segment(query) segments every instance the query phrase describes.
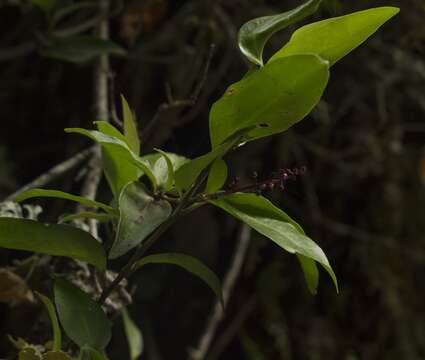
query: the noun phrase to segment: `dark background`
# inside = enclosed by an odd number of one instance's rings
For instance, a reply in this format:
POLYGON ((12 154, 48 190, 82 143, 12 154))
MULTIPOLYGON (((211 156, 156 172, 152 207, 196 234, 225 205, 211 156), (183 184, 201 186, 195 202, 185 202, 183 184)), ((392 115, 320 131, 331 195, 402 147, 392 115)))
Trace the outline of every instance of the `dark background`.
MULTIPOLYGON (((366 43, 332 68, 331 79, 323 99, 308 118, 283 134, 249 144, 229 157, 230 179, 238 177, 247 182, 253 170, 266 177, 274 170, 289 166, 307 166, 307 174, 282 192, 274 191, 266 195, 297 220, 326 253, 339 279, 340 293, 336 294, 329 278, 322 272, 318 294, 313 298, 308 292, 295 257, 283 252, 269 241, 254 234, 241 276, 232 294, 224 321, 218 330, 212 351, 220 359, 307 359, 312 360, 425 359, 425 293, 423 277, 425 270, 425 135, 425 5, 421 0, 353 1, 327 0, 311 21, 381 5, 395 5, 402 11, 366 43)), ((216 45, 207 80, 194 107, 165 111, 151 135, 141 146, 145 154, 155 146, 193 158, 208 151, 208 113, 211 105, 231 83, 241 78, 249 68, 236 46, 237 29, 250 18, 283 11, 298 5, 299 1, 230 0, 216 1, 133 0, 125 2, 111 20, 111 38, 129 51, 128 58, 112 57, 113 83, 112 93, 118 107, 118 96, 122 92, 135 110, 141 130, 152 119, 159 105, 166 100, 166 83, 176 99, 187 99, 199 84, 211 44, 216 45)), ((65 127, 91 127, 94 119, 93 64, 77 65, 44 57, 37 51, 9 56, 12 46, 36 39, 47 30, 43 13, 26 2, 9 0, 0 4, 0 194, 2 198, 50 168, 89 145, 84 138, 63 133, 65 127)), ((189 348, 197 343, 214 301, 212 293, 197 279, 173 267, 156 266, 147 268, 132 280, 137 287, 130 312, 145 334, 146 359, 185 359, 189 348)), ((226 273, 240 228, 238 224, 215 209, 205 208, 185 219, 171 230, 154 250, 177 250, 198 256, 222 277, 226 273)), ((5 335, 10 334, 41 343, 49 339, 49 328, 42 309, 36 305, 0 304, 0 358, 11 350, 5 335)), ((80 167, 48 186, 77 193, 81 185, 78 176, 80 167)), ((126 359, 126 343, 117 320, 116 335, 110 346, 111 359, 126 359)), ((59 201, 40 202, 45 208, 41 219, 53 221, 70 206, 59 201)), ((298 24, 272 38, 266 50, 267 55, 280 48, 298 24)), ((0 267, 12 266, 24 254, 0 250, 0 267)), ((102 182, 99 198, 107 201, 110 195, 102 182)), ((83 19, 69 19, 70 25, 83 19)))

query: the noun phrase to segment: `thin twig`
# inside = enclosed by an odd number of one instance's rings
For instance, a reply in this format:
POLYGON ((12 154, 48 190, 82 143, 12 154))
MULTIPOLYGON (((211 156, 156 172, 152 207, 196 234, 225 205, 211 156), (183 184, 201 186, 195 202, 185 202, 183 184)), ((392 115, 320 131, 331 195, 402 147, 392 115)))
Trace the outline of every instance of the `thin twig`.
MULTIPOLYGON (((249 246, 251 234, 251 228, 244 224, 241 228, 239 237, 230 266, 225 276, 223 284, 223 300, 225 305, 227 305, 234 287, 237 279, 241 271, 244 260, 249 246)), ((204 331, 201 336, 197 345, 196 348, 189 350, 189 360, 201 360, 205 358, 207 354, 216 333, 218 327, 224 318, 224 313, 221 305, 219 301, 216 301, 214 307, 204 331)))
POLYGON ((4 201, 13 201, 16 197, 24 192, 34 188, 42 187, 56 179, 79 164, 92 154, 95 149, 95 146, 93 146, 80 152, 70 158, 59 164, 55 166, 24 186, 7 197, 4 201))

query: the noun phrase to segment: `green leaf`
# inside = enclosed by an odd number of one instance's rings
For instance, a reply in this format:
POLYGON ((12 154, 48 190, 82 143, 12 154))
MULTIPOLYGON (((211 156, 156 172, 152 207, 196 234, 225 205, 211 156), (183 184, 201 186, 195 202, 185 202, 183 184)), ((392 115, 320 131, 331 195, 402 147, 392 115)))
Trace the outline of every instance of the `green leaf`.
POLYGON ((172 209, 170 204, 164 200, 157 200, 147 194, 145 189, 141 183, 133 182, 124 187, 119 198, 119 207, 120 217, 117 230, 116 237, 109 253, 109 258, 113 259, 123 255, 133 248, 141 243, 144 239, 170 216, 172 209))
POLYGON ((137 128, 137 125, 134 119, 133 114, 130 108, 128 103, 123 95, 121 95, 121 100, 122 104, 124 132, 125 137, 130 148, 135 154, 140 155, 140 141, 137 128))
POLYGON ((41 360, 41 358, 37 353, 35 349, 31 348, 25 348, 19 352, 18 359, 19 360, 41 360))
POLYGON ((106 259, 103 247, 97 240, 88 233, 79 229, 67 225, 45 224, 32 220, 11 218, 0 218, 0 247, 17 250, 22 250, 51 255, 69 257, 90 263, 99 269, 104 270, 106 266, 106 259))
POLYGON ((310 112, 319 101, 327 84, 329 76, 329 70, 328 63, 315 55, 296 55, 271 62, 249 76, 230 86, 223 97, 213 104, 210 114, 210 132, 211 142, 214 149, 227 138, 239 130, 251 126, 258 127, 247 134, 247 139, 250 140, 282 132, 301 120, 310 112))
POLYGON ((43 355, 43 360, 72 360, 71 356, 64 352, 60 351, 50 351, 44 354, 43 355))
POLYGON ((128 144, 126 137, 115 127, 110 123, 105 121, 95 121, 94 123, 97 127, 99 131, 106 135, 113 137, 115 137, 124 142, 128 144))
POLYGON ((83 36, 70 36, 57 39, 47 47, 41 50, 41 54, 46 57, 62 60, 74 63, 84 63, 92 60, 101 55, 113 54, 122 56, 126 54, 125 50, 115 43, 111 41, 92 36, 85 35, 83 36))
POLYGON ((130 356, 130 360, 136 360, 143 352, 144 343, 143 342, 143 337, 141 331, 130 317, 126 308, 123 308, 122 314, 124 329, 128 343, 130 356))
POLYGON ((69 133, 78 133, 88 137, 101 145, 103 149, 107 151, 105 173, 112 190, 116 198, 120 193, 122 188, 129 182, 137 180, 143 173, 147 175, 155 190, 157 186, 157 182, 148 162, 142 159, 130 149, 125 142, 115 137, 107 135, 98 131, 92 131, 79 128, 69 128, 64 130, 69 133), (138 172, 134 170, 137 168, 138 172))
POLYGON ((61 345, 62 337, 61 331, 57 317, 55 308, 53 304, 49 298, 38 292, 35 292, 36 296, 38 297, 40 301, 42 301, 46 308, 49 315, 53 331, 53 351, 58 353, 61 349, 61 345))
POLYGON ((240 28, 238 37, 238 41, 241 52, 246 56, 248 60, 258 65, 263 66, 263 61, 262 56, 265 45, 273 34, 284 29, 294 23, 300 21, 304 18, 316 12, 322 0, 310 0, 305 3, 292 10, 280 14, 256 18, 249 21, 240 28))
POLYGON ((290 40, 283 48, 273 55, 269 62, 269 64, 283 57, 299 54, 311 53, 316 54, 329 61, 331 66, 361 44, 375 32, 387 21, 398 13, 400 9, 393 7, 380 7, 357 12, 347 15, 328 19, 306 25, 295 31, 290 40))
MULTIPOLYGON (((269 238, 279 246, 290 253, 298 254, 315 261, 322 265, 331 277, 337 290, 338 290, 337 280, 325 254, 319 246, 302 232, 289 216, 266 199, 255 194, 237 193, 218 200, 210 201, 214 205, 221 208, 238 219, 244 222, 253 228, 261 234, 269 238)), ((311 283, 308 288, 312 289, 311 283)), ((303 265, 303 258, 300 259, 303 265)), ((304 266, 309 264, 304 262, 304 266)))
POLYGON ((103 203, 88 199, 87 198, 71 194, 56 190, 36 189, 32 189, 19 195, 16 199, 17 202, 21 202, 25 200, 37 197, 43 197, 58 198, 72 201, 77 202, 83 205, 88 207, 99 208, 105 211, 110 214, 114 214, 115 212, 113 208, 103 203))
POLYGON ((212 165, 209 173, 206 187, 205 192, 210 193, 216 192, 223 187, 227 179, 228 173, 228 169, 226 164, 224 160, 220 159, 216 159, 212 165))
POLYGON ((68 337, 80 347, 89 346, 97 350, 101 351, 106 347, 110 340, 111 336, 111 323, 99 304, 92 300, 89 295, 81 290, 71 283, 63 279, 59 278, 55 280, 54 289, 55 301, 60 321, 68 337))
POLYGON ((202 280, 209 286, 220 301, 223 307, 224 307, 221 285, 220 281, 213 271, 212 271, 200 261, 194 257, 178 253, 161 253, 163 254, 158 254, 147 256, 138 261, 134 266, 134 270, 138 269, 147 264, 170 264, 178 266, 198 277, 202 280))
POLYGON ((100 222, 106 222, 111 221, 116 218, 118 218, 118 216, 109 214, 100 213, 85 211, 76 214, 72 214, 62 215, 58 221, 58 223, 64 223, 73 221, 81 219, 94 219, 100 222))
POLYGON ((88 346, 83 346, 85 347, 81 348, 78 360, 107 360, 107 358, 104 354, 104 353, 98 351, 88 346))

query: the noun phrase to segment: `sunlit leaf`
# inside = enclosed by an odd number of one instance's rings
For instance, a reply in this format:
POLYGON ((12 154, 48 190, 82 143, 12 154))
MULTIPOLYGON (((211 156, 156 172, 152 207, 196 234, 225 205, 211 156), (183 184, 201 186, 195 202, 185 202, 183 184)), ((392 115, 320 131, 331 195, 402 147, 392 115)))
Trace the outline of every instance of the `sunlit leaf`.
POLYGON ((311 53, 316 54, 329 61, 331 65, 339 60, 361 44, 374 33, 386 22, 398 13, 400 9, 393 7, 380 7, 357 12, 347 15, 328 19, 306 25, 295 31, 290 40, 283 48, 273 55, 269 62, 269 64, 283 57, 299 54, 311 53))
POLYGON ((126 308, 123 307, 122 314, 124 329, 128 343, 130 356, 130 360, 134 360, 138 359, 141 354, 142 354, 144 345, 143 338, 142 334, 140 330, 131 318, 126 308))
POLYGON ((79 229, 67 225, 45 224, 32 220, 8 218, 0 218, 0 247, 17 250, 22 250, 51 255, 69 257, 90 263, 101 270, 105 269, 106 261, 104 250, 100 243, 88 233, 79 229))
POLYGON ((322 0, 310 0, 305 3, 292 10, 279 14, 269 16, 265 16, 253 19, 244 24, 239 30, 238 41, 240 49, 245 56, 253 63, 262 66, 263 64, 263 50, 267 41, 268 41, 273 34, 284 29, 290 25, 301 20, 306 17, 314 13, 317 9, 322 0))
POLYGON ((114 214, 114 209, 110 206, 103 203, 99 202, 83 197, 71 194, 56 190, 38 189, 32 189, 17 196, 16 201, 19 202, 33 198, 38 197, 43 197, 58 198, 72 201, 77 202, 83 205, 88 207, 99 208, 105 211, 110 214, 114 214))
POLYGON ((109 258, 116 258, 126 253, 133 248, 138 245, 154 230, 170 216, 172 209, 170 204, 164 200, 158 200, 147 194, 143 185, 137 182, 127 184, 122 191, 119 198, 119 207, 120 217, 115 239, 109 253, 109 258))
POLYGON ((224 95, 212 107, 210 114, 210 132, 211 142, 214 149, 227 138, 241 129, 251 126, 257 127, 247 134, 247 139, 254 139, 282 132, 301 120, 309 113, 319 101, 327 84, 329 76, 329 67, 327 62, 314 55, 298 55, 279 59, 269 63, 254 73, 229 87, 224 95))
POLYGON ((200 260, 188 255, 177 253, 163 253, 161 254, 157 254, 144 257, 135 264, 134 269, 138 269, 147 264, 170 264, 178 266, 182 268, 203 280, 212 290, 224 307, 221 285, 220 281, 216 275, 205 265, 200 260))
POLYGON ((61 323, 65 332, 71 340, 81 347, 86 345, 101 351, 106 347, 110 340, 111 336, 111 323, 102 309, 100 305, 90 298, 90 296, 66 280, 59 278, 55 280, 54 287, 55 302, 59 317, 61 323))
MULTIPOLYGON (((320 247, 312 240, 300 231, 288 215, 278 208, 274 206, 271 202, 261 196, 255 194, 241 193, 237 193, 218 200, 211 201, 211 203, 221 208, 238 219, 244 222, 263 235, 269 238, 279 246, 290 253, 298 254, 315 261, 322 265, 334 282, 336 289, 338 289, 336 277, 330 265, 326 256, 320 247)), ((315 283, 308 285, 311 290, 315 283)), ((304 262, 304 266, 309 264, 304 262)), ((305 260, 301 257, 301 261, 305 260)))
POLYGON ((122 56, 126 54, 126 51, 114 42, 96 37, 87 35, 80 35, 78 36, 69 36, 57 39, 46 47, 42 49, 41 54, 46 57, 62 60, 74 63, 84 63, 92 60, 101 55, 110 54, 122 56))
MULTIPOLYGON (((38 292, 35 292, 35 293, 41 302, 42 301, 49 315, 53 332, 53 352, 59 352, 61 349, 62 335, 57 316, 55 308, 53 304, 49 298, 38 292)), ((49 358, 54 359, 54 356, 49 358)))
POLYGON ((222 188, 225 183, 227 179, 228 171, 225 161, 221 159, 216 159, 212 165, 209 173, 206 187, 205 192, 212 193, 217 191, 222 188))
POLYGON ((130 148, 135 154, 140 155, 140 141, 139 137, 136 123, 129 105, 124 96, 121 95, 121 99, 123 115, 123 119, 124 133, 125 137, 130 148))

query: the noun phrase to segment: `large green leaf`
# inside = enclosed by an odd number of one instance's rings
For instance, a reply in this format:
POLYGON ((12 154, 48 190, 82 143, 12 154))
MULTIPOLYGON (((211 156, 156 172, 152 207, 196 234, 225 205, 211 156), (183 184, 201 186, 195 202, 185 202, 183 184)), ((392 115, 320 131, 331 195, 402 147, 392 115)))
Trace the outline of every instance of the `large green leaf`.
POLYGON ((109 258, 116 258, 126 253, 133 248, 138 245, 154 230, 170 216, 172 209, 170 204, 164 200, 158 200, 147 194, 143 185, 137 182, 133 182, 124 187, 119 198, 119 207, 120 217, 117 230, 116 237, 109 253, 109 258))
POLYGON ((286 57, 269 63, 262 68, 229 87, 225 94, 212 107, 210 114, 210 132, 211 142, 214 149, 227 138, 239 130, 251 126, 258 126, 247 135, 247 139, 252 139, 267 136, 284 131, 297 122, 303 119, 314 107, 319 101, 328 81, 329 75, 328 62, 314 55, 295 55, 297 56, 286 57))
POLYGON ((72 201, 77 202, 88 207, 99 208, 103 210, 112 215, 115 213, 114 209, 110 206, 103 203, 99 202, 79 196, 71 194, 56 190, 38 189, 31 189, 17 196, 16 201, 21 202, 25 200, 37 197, 43 197, 58 198, 72 201))
POLYGON ((122 108, 123 114, 123 118, 124 134, 128 144, 130 148, 135 154, 140 155, 140 141, 137 128, 137 125, 133 116, 133 114, 124 96, 121 96, 122 108))
POLYGON ((147 161, 143 160, 128 147, 127 143, 114 136, 107 135, 99 131, 89 130, 78 128, 69 128, 64 130, 69 133, 78 133, 88 137, 93 140, 99 143, 106 152, 105 173, 113 192, 116 197, 120 194, 121 190, 128 182, 135 181, 143 173, 147 175, 153 186, 155 189, 157 186, 157 181, 147 161), (135 170, 136 166, 139 170, 139 173, 135 170))
POLYGON ((212 271, 198 259, 184 254, 176 253, 163 253, 161 254, 157 254, 144 257, 135 264, 134 269, 138 269, 147 264, 170 264, 178 266, 182 268, 203 280, 212 290, 224 307, 221 285, 220 281, 213 271, 212 271))
POLYGON ((70 36, 57 39, 42 50, 41 53, 43 56, 75 63, 84 63, 94 59, 99 56, 106 54, 125 55, 126 51, 115 43, 109 40, 105 40, 97 37, 84 35, 85 36, 70 36))
MULTIPOLYGON (((255 194, 241 193, 237 193, 218 200, 211 201, 212 204, 221 208, 238 219, 246 223, 260 233, 273 241, 279 246, 288 252, 301 255, 306 258, 311 259, 321 264, 331 277, 337 289, 338 287, 336 277, 330 265, 326 256, 322 250, 315 242, 305 235, 291 219, 289 216, 266 199, 255 194)), ((302 262, 304 271, 304 266, 309 266, 310 264, 302 262)), ((309 267, 308 271, 312 271, 311 267, 309 267)), ((304 257, 300 260, 304 261, 304 257)), ((309 285, 310 290, 312 285, 309 285)))
POLYGON ((42 294, 41 293, 35 292, 38 298, 42 301, 46 308, 48 312, 52 327, 53 331, 53 346, 52 350, 55 352, 59 352, 61 349, 62 334, 61 331, 57 317, 55 308, 53 304, 50 299, 42 294))
POLYGON ((244 24, 239 30, 238 41, 241 52, 252 62, 263 67, 263 61, 262 57, 264 48, 266 43, 273 34, 284 29, 290 25, 301 20, 306 17, 314 13, 317 9, 322 0, 310 0, 305 3, 292 10, 280 14, 268 16, 265 16, 253 19, 244 24))
POLYGON ((329 61, 331 65, 346 55, 361 44, 375 32, 387 21, 398 13, 400 9, 393 7, 380 7, 357 12, 347 15, 328 19, 306 25, 294 32, 289 42, 270 59, 268 63, 273 62, 283 57, 299 54, 311 53, 316 54, 329 61))
POLYGON ((123 322, 124 328, 128 344, 130 356, 130 360, 137 360, 142 353, 144 345, 143 338, 142 334, 140 330, 131 318, 126 308, 123 308, 122 313, 123 322))
POLYGON ((110 340, 111 336, 111 323, 99 304, 92 300, 89 295, 81 290, 71 283, 63 279, 55 279, 54 290, 55 301, 60 321, 66 333, 71 340, 81 347, 88 346, 92 347, 97 350, 101 351, 106 347, 110 340))
POLYGON ((22 250, 51 255, 56 256, 62 256, 74 258, 92 264, 101 270, 105 270, 106 260, 104 250, 100 243, 88 233, 79 229, 67 225, 45 224, 33 220, 10 218, 0 218, 0 247, 17 250, 22 250))

